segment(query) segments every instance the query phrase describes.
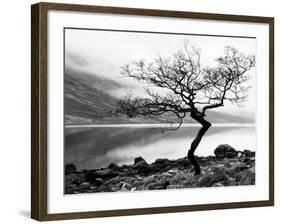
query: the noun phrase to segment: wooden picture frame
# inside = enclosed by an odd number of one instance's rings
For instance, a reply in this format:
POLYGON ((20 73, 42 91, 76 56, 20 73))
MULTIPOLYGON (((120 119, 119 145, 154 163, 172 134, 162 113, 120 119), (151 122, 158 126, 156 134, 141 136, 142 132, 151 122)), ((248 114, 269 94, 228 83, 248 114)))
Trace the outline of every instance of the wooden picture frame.
POLYGON ((32 61, 31 68, 31 95, 32 127, 31 132, 32 136, 31 155, 31 187, 31 218, 41 221, 67 219, 74 219, 117 216, 180 212, 221 209, 272 206, 274 205, 274 18, 268 17, 231 15, 175 11, 129 8, 108 7, 100 6, 81 5, 48 3, 39 3, 31 6, 31 38, 32 42, 31 47, 31 57, 32 61), (136 208, 95 211, 52 213, 48 213, 48 107, 48 57, 47 53, 48 49, 48 11, 57 11, 75 12, 86 13, 99 13, 115 15, 124 15, 150 17, 180 18, 195 19, 213 21, 219 21, 248 23, 267 24, 269 28, 269 64, 268 68, 269 80, 269 144, 268 191, 268 200, 260 200, 236 202, 186 205, 136 208))

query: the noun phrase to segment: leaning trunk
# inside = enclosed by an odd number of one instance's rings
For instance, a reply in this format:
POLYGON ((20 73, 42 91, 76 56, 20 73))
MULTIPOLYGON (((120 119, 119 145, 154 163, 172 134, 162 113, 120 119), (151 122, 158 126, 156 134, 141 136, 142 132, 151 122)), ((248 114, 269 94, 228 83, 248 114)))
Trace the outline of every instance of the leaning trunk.
POLYGON ((199 165, 195 157, 194 158, 194 153, 200 142, 203 136, 207 131, 211 125, 211 123, 205 120, 203 116, 195 113, 191 113, 190 116, 195 120, 201 124, 202 126, 198 132, 196 137, 191 144, 190 148, 188 152, 188 158, 194 167, 195 175, 199 175, 201 172, 200 166, 199 165))

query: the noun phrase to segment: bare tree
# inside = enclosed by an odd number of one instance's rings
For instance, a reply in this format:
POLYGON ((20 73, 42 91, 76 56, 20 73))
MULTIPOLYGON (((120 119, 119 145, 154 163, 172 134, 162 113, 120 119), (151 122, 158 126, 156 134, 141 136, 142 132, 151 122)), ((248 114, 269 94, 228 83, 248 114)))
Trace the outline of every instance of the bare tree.
POLYGON ((207 110, 224 106, 226 100, 241 106, 247 97, 248 87, 243 84, 248 80, 249 76, 248 71, 255 66, 255 57, 252 55, 246 55, 240 52, 236 48, 229 46, 225 47, 225 51, 223 56, 216 59, 217 63, 215 67, 202 67, 200 56, 202 52, 185 41, 183 49, 178 51, 170 57, 166 58, 159 56, 152 62, 148 63, 143 59, 122 66, 122 74, 135 79, 146 84, 148 84, 146 90, 148 97, 135 97, 130 93, 119 102, 121 112, 126 114, 130 117, 134 117, 139 115, 148 116, 159 116, 167 113, 174 114, 178 121, 178 125, 175 129, 179 128, 183 122, 183 119, 188 115, 202 125, 195 138, 192 142, 187 154, 188 159, 192 162, 196 175, 201 173, 200 167, 194 155, 194 153, 200 142, 203 136, 210 127, 211 123, 205 119, 207 110), (156 89, 161 88, 161 93, 156 89))

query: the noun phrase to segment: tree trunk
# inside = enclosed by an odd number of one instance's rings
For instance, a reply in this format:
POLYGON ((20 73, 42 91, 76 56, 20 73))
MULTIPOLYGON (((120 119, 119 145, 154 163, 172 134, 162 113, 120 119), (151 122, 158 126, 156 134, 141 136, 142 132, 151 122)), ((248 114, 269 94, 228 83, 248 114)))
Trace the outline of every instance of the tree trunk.
POLYGON ((193 111, 190 115, 193 119, 200 123, 202 126, 198 132, 197 135, 191 144, 190 148, 188 152, 188 158, 194 167, 195 173, 194 175, 198 175, 202 173, 201 172, 200 166, 197 161, 195 157, 194 158, 194 153, 200 142, 203 136, 207 131, 211 125, 211 123, 205 120, 203 116, 194 112, 193 111))

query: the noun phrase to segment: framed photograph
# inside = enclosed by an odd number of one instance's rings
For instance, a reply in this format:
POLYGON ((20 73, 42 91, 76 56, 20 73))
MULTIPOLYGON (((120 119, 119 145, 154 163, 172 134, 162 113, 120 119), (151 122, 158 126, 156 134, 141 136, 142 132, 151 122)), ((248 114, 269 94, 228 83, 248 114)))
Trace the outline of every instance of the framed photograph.
POLYGON ((39 221, 52 220, 162 213, 248 207, 269 206, 274 205, 274 18, 266 17, 214 14, 189 12, 48 3, 32 4, 32 67, 32 200, 31 217, 39 221))

